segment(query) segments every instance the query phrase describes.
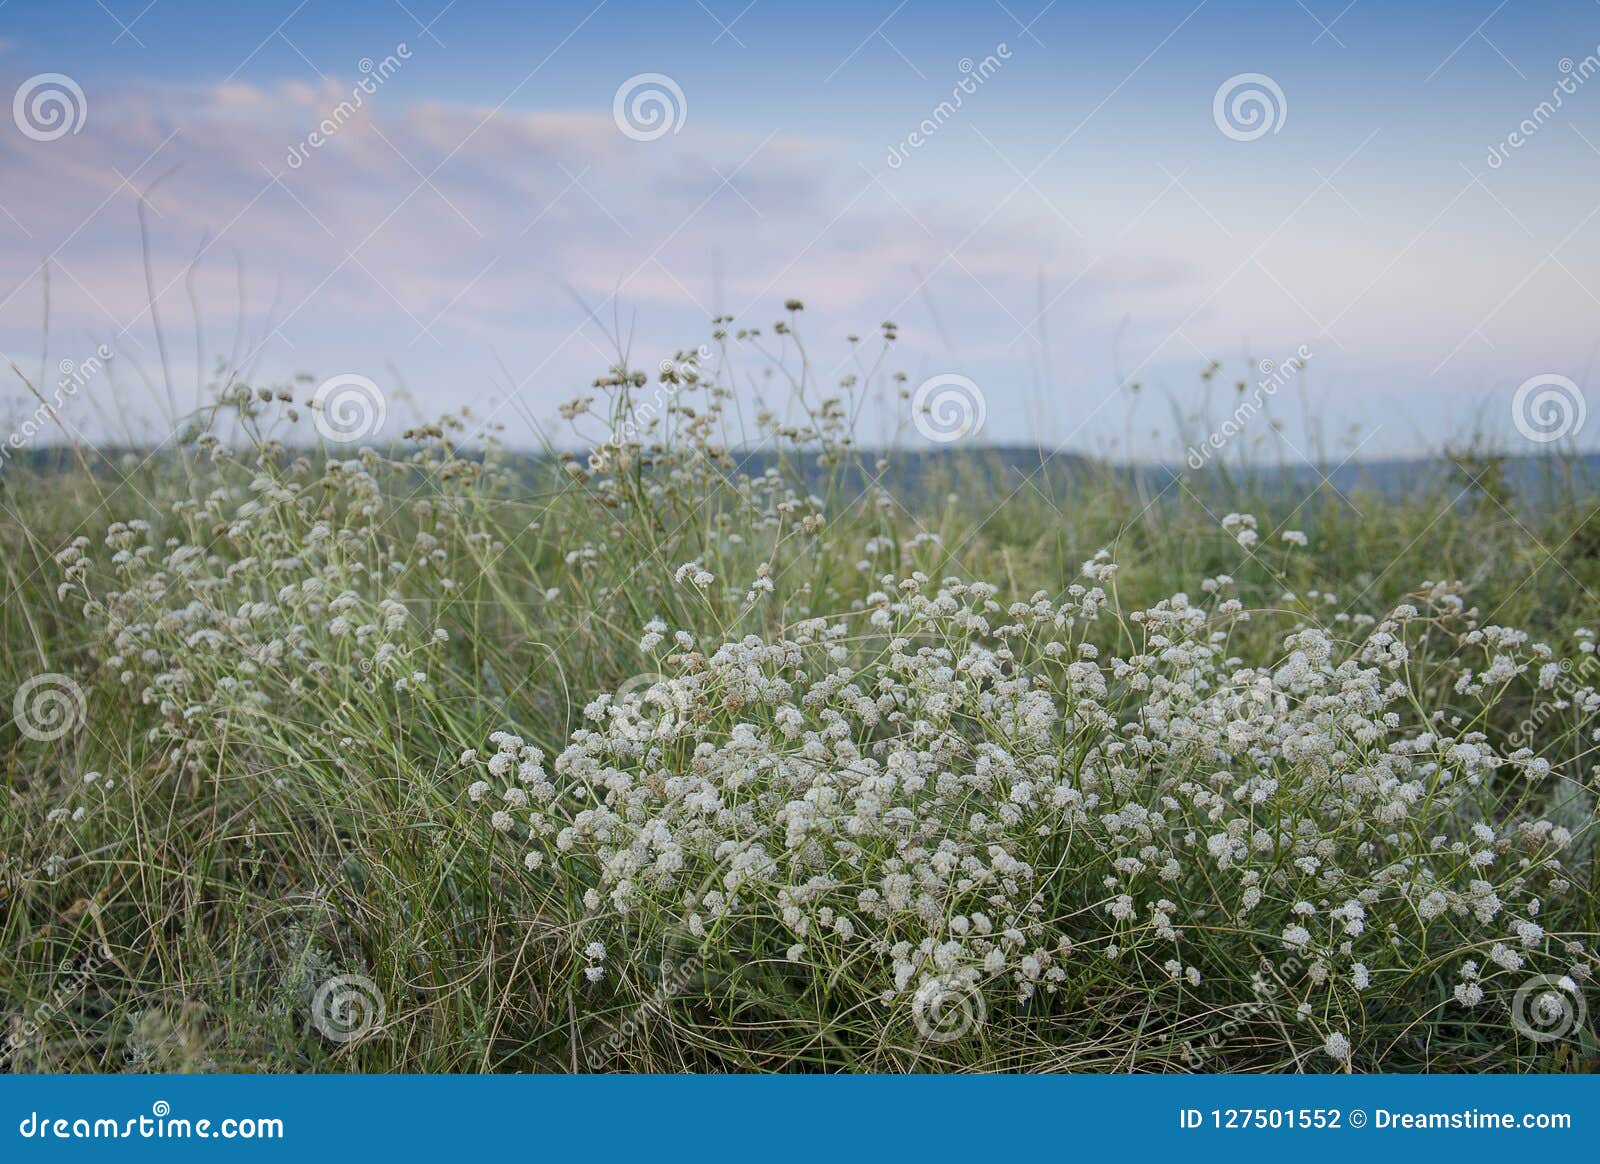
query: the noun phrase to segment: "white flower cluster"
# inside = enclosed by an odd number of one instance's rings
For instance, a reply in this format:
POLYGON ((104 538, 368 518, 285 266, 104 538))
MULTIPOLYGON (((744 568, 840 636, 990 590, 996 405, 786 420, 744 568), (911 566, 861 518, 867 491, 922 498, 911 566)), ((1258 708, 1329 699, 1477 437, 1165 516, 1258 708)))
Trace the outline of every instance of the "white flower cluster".
POLYGON ((55 556, 63 575, 59 598, 79 597, 83 615, 97 627, 105 671, 155 713, 149 742, 167 744, 170 763, 194 775, 205 772, 218 737, 242 717, 284 715, 301 703, 313 719, 340 682, 409 693, 427 689, 429 655, 449 640, 445 629, 421 627, 401 600, 399 583, 438 577, 445 559, 437 538, 422 528, 410 546, 369 536, 384 511, 379 483, 368 465, 357 459, 329 462, 319 479, 299 463, 288 473, 259 472, 245 488, 218 487, 201 501, 179 500, 161 519, 189 536, 160 538, 145 519, 110 523, 102 543, 110 559, 97 561, 90 539, 81 536, 55 556))
MULTIPOLYGON (((1561 860, 1571 834, 1538 814, 1549 766, 1527 751, 1501 756, 1483 733, 1423 707, 1406 679, 1421 668, 1454 667, 1484 647, 1497 654, 1496 675, 1546 651, 1498 628, 1476 630, 1453 588, 1428 584, 1418 599, 1351 643, 1304 623, 1283 636, 1280 656, 1249 666, 1228 654, 1230 624, 1249 615, 1231 598, 1197 607, 1182 593, 1124 617, 1098 584, 1001 607, 994 586, 891 576, 849 616, 805 619, 781 634, 670 654, 667 674, 644 691, 597 698, 548 777, 518 737, 501 734, 487 763, 464 755, 473 799, 496 805, 494 828, 525 848, 527 868, 585 906, 583 934, 677 926, 705 942, 808 965, 834 989, 847 980, 877 1003, 906 1003, 929 980, 1022 1003, 1050 997, 1116 960, 1127 978, 1182 997, 1206 985, 1249 999, 1251 971, 1264 955, 1288 950, 1299 973, 1283 1000, 1339 1061, 1360 1053, 1350 1014, 1369 985, 1425 984, 1441 964, 1456 963, 1467 982, 1439 1004, 1480 1002, 1489 983, 1477 961, 1521 972, 1530 960, 1583 979, 1593 952, 1548 936, 1536 920, 1546 902, 1571 891, 1561 860), (1112 621, 1135 648, 1116 655, 1090 641, 1112 621), (1413 657, 1415 639, 1456 644, 1444 659, 1413 657), (1520 795, 1483 795, 1510 780, 1525 786, 1520 795), (1512 806, 1491 819, 1480 804, 1512 806)), ((1104 551, 1083 568, 1089 582, 1109 582, 1117 568, 1104 551)), ((659 647, 669 628, 653 621, 640 647, 659 647)))

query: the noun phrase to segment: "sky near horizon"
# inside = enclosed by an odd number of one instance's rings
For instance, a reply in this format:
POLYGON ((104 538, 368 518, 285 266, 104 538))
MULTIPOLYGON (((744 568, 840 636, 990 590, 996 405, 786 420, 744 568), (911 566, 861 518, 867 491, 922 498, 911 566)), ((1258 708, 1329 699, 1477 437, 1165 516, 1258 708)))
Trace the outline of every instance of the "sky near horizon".
MULTIPOLYGON (((611 0, 523 5, 464 0, 207 4, 189 0, 0 2, 0 96, 13 95, 11 120, 0 120, 0 351, 32 378, 109 347, 114 370, 69 393, 61 418, 84 436, 160 437, 219 358, 243 364, 252 383, 358 374, 383 386, 393 427, 462 403, 505 422, 511 443, 525 443, 614 359, 608 331, 621 329, 640 368, 707 341, 712 314, 768 327, 791 296, 805 302, 801 331, 822 377, 848 371, 846 336, 894 319, 901 337, 889 365, 912 383, 957 374, 978 387, 986 407, 978 440, 1174 458, 1232 408, 1233 386, 1304 352, 1305 367, 1239 438, 1286 457, 1414 455, 1480 430, 1512 451, 1541 451, 1553 422, 1564 444, 1600 449, 1586 405, 1600 322, 1600 3, 1153 0, 1138 6, 1014 0, 780 4, 772 0, 611 0), (148 279, 139 230, 139 193, 147 195, 148 279)), ((34 406, 8 367, 0 422, 34 406)))

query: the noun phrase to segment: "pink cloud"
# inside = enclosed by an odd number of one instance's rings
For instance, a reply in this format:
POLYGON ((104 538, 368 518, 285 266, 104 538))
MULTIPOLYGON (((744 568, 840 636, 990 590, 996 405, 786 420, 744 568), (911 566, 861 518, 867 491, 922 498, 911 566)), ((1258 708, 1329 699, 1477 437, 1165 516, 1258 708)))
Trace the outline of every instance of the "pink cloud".
MULTIPOLYGON (((535 370, 531 408, 545 411, 601 367, 602 337, 573 299, 574 292, 609 322, 618 308, 643 344, 670 350, 702 339, 708 313, 734 309, 766 320, 789 294, 807 298, 811 322, 832 335, 871 330, 885 314, 915 311, 932 298, 956 318, 987 321, 969 348, 1016 356, 1009 341, 1034 316, 1041 270, 1058 289, 1082 272, 1090 257, 1048 214, 999 216, 970 241, 972 214, 932 196, 903 207, 835 144, 799 137, 760 137, 700 127, 653 143, 627 139, 604 112, 533 111, 387 102, 382 90, 336 116, 352 86, 334 79, 324 84, 177 86, 91 94, 93 113, 83 133, 45 144, 0 134, 1 203, 16 221, 0 216, 0 343, 8 350, 38 350, 42 256, 51 255, 51 327, 62 345, 106 338, 151 374, 152 323, 136 214, 137 192, 155 183, 148 220, 158 311, 174 350, 193 349, 191 294, 198 303, 208 345, 225 352, 238 325, 262 378, 392 362, 440 406, 498 376, 501 358, 535 370), (329 118, 339 123, 315 146, 311 134, 329 118)), ((1110 328, 1119 309, 1112 299, 1186 285, 1194 275, 1179 259, 1133 253, 1086 275, 1065 301, 1084 322, 1110 328)))

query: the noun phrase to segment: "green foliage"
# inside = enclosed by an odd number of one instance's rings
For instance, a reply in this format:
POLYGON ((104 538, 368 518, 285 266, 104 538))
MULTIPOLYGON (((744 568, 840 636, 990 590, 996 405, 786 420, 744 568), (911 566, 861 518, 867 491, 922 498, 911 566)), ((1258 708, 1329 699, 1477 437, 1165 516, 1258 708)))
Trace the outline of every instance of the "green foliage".
MULTIPOLYGON (((1309 498, 1217 465, 1165 484, 1091 465, 1023 471, 975 450, 932 460, 860 453, 852 431, 864 398, 882 389, 893 327, 841 386, 822 391, 794 331, 729 333, 719 322, 715 347, 680 354, 655 381, 619 366, 564 410, 579 451, 529 458, 504 452, 492 427, 449 416, 383 451, 312 446, 290 393, 231 389, 177 451, 128 460, 82 456, 65 469, 7 468, 0 500, 0 694, 58 675, 83 694, 63 734, 0 726, 4 794, 0 993, 8 1003, 16 1070, 1225 1070, 1324 1069, 1325 1013, 1306 1031, 1252 1001, 1251 981, 1283 925, 1206 934, 1205 986, 1178 999, 1136 955, 1122 964, 1085 951, 1053 995, 1012 1003, 974 1038, 932 1043, 879 1005, 868 961, 790 962, 774 944, 774 920, 749 919, 702 942, 662 905, 605 933, 607 974, 591 982, 594 914, 576 883, 529 876, 525 845, 487 825, 460 753, 508 730, 548 759, 561 795, 577 795, 553 764, 601 693, 646 690, 661 662, 638 649, 652 618, 707 650, 750 636, 773 643, 807 619, 860 620, 886 575, 992 582, 997 604, 1067 601, 1087 559, 1108 546, 1121 572, 1105 584, 1120 612, 1143 610, 1220 574, 1252 618, 1228 625, 1227 654, 1270 670, 1296 627, 1327 626, 1346 650, 1397 605, 1458 582, 1471 625, 1519 627, 1575 659, 1600 589, 1592 497, 1569 483, 1555 501, 1521 504, 1494 460, 1464 464, 1480 499, 1459 504, 1462 482, 1397 495, 1319 487, 1309 498), (323 986, 342 975, 369 979, 383 1018, 358 1040, 329 1035, 323 986), (1255 514, 1260 545, 1244 545, 1223 526, 1228 513, 1255 514), (754 352, 766 374, 740 381, 733 367, 754 352), (1283 530, 1306 530, 1308 547, 1286 545, 1283 530)), ((1593 676, 1542 689, 1534 666, 1487 693, 1458 689, 1464 627, 1440 625, 1412 647, 1407 715, 1455 717, 1500 745, 1517 738, 1553 764, 1560 795, 1529 796, 1513 778, 1486 777, 1477 807, 1500 827, 1550 815, 1580 839, 1564 873, 1574 890, 1544 921, 1553 951, 1568 962, 1595 963, 1593 715, 1573 705, 1593 676)), ((1409 945, 1370 1008, 1382 1041, 1359 1046, 1360 1066, 1390 1070, 1567 1070, 1595 1060, 1592 1031, 1549 1045, 1443 1006, 1460 966, 1409 945)), ((1048 892, 1058 914, 1095 905, 1104 864, 1068 849, 1048 892)), ((1134 651, 1135 626, 1121 617, 1096 622, 1081 638, 1112 654, 1134 651)), ((1192 771, 1150 768, 1152 799, 1192 771)), ((853 658, 887 648, 864 633, 847 642, 853 658)), ((1106 741, 1073 737, 1078 758, 1106 741)))

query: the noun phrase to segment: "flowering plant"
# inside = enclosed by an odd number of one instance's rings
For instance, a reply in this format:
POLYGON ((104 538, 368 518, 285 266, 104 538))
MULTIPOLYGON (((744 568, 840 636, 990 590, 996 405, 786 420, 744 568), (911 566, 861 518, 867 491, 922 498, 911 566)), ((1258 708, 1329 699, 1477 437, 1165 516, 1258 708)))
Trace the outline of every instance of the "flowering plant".
MULTIPOLYGON (((798 970, 819 1027, 838 1014, 874 1014, 881 1038, 907 1018, 930 1038, 949 1033, 925 1015, 955 1002, 963 1027, 983 1013, 1047 1023, 1112 974, 1180 1038, 1226 1007, 1251 1007, 1253 1019, 1345 1063, 1395 1035, 1394 997, 1466 1024, 1503 1024, 1518 987, 1539 971, 1575 999, 1592 972, 1593 950, 1543 925, 1575 893, 1567 870, 1574 835, 1545 814, 1559 797, 1549 761, 1525 747, 1503 752, 1473 723, 1418 700, 1441 679, 1482 704, 1554 655, 1516 630, 1479 625, 1455 586, 1430 583, 1380 621, 1361 620, 1342 635, 1293 619, 1275 658, 1245 662, 1229 653, 1230 631, 1255 616, 1212 578, 1204 605, 1181 594, 1125 615, 1108 590, 1118 569, 1102 551, 1064 593, 1001 606, 991 585, 888 576, 849 616, 800 619, 779 633, 700 648, 685 634, 647 687, 597 698, 552 767, 518 736, 499 732, 485 761, 469 753, 470 798, 493 807, 487 829, 522 851, 528 879, 581 903, 573 941, 649 962, 669 931, 746 960, 781 959, 798 970)), ((606 967, 591 956, 587 978, 601 981, 606 967)), ((659 651, 661 626, 640 645, 659 651)))

